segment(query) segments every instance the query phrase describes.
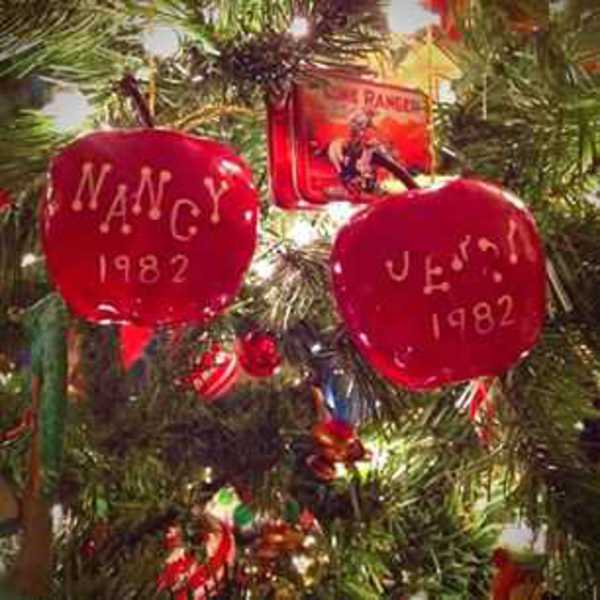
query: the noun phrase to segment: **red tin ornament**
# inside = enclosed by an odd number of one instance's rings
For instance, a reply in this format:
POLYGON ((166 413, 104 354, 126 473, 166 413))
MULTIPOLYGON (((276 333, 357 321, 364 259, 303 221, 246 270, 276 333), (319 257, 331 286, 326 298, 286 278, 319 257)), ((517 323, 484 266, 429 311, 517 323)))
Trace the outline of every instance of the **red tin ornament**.
POLYGON ((409 170, 426 171, 430 168, 427 99, 421 92, 348 76, 342 73, 316 71, 294 84, 289 94, 282 98, 271 98, 268 104, 268 125, 270 177, 272 197, 277 205, 289 209, 319 206, 333 201, 370 202, 386 193, 386 180, 392 176, 377 165, 376 155, 385 156, 409 170))
POLYGON ((410 191, 381 201, 355 216, 339 233, 333 250, 332 265, 335 295, 342 315, 357 347, 376 370, 396 384, 412 389, 428 389, 481 376, 500 374, 530 351, 539 337, 545 314, 545 264, 542 247, 532 216, 515 197, 493 185, 478 181, 458 179, 441 187, 410 191))
POLYGON ((236 295, 255 248, 258 202, 249 169, 231 149, 212 140, 197 138, 171 131, 146 129, 142 130, 91 133, 68 146, 53 160, 47 194, 41 210, 42 239, 49 271, 61 293, 74 312, 90 321, 131 323, 146 326, 183 322, 207 322, 224 309, 236 295))

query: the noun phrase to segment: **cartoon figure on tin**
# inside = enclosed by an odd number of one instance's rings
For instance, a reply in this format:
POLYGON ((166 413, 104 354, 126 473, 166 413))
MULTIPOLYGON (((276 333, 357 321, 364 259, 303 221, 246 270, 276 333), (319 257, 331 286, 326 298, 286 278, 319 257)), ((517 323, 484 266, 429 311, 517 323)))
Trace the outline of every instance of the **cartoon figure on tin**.
POLYGON ((378 180, 377 168, 373 162, 373 155, 377 152, 390 157, 396 154, 383 142, 378 134, 374 121, 376 115, 375 111, 367 109, 355 112, 350 119, 349 126, 349 137, 339 137, 330 142, 324 152, 335 168, 341 181, 346 189, 353 195, 358 195, 362 193, 377 194, 382 192, 378 180))

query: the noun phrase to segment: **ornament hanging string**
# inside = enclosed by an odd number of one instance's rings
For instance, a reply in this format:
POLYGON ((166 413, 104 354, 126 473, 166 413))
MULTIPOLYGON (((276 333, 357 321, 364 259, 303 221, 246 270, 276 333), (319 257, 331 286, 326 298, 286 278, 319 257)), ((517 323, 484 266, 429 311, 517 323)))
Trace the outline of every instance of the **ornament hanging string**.
POLYGON ((144 99, 139 89, 139 85, 134 76, 130 74, 126 74, 119 83, 119 89, 124 96, 131 98, 135 106, 139 123, 148 128, 154 128, 154 120, 148 105, 144 99))

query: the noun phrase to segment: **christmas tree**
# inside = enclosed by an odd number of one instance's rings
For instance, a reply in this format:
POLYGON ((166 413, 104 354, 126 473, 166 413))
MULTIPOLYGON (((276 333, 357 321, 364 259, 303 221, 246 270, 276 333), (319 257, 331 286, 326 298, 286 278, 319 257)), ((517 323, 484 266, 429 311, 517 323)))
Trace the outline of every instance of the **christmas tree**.
POLYGON ((15 0, 0 5, 0 550, 3 568, 1 598, 444 599, 596 599, 600 585, 600 380, 598 208, 600 89, 600 8, 595 0, 388 0, 151 0, 145 1, 15 0), (414 295, 408 242, 421 248, 425 277, 414 295), (445 271, 433 257, 450 237, 457 250, 445 271), (402 333, 420 343, 403 354, 389 350, 402 333), (379 120, 380 110, 410 115, 400 123, 379 120), (341 113, 363 93, 366 109, 341 113), (314 99, 324 93, 335 127, 314 99), (394 154, 382 137, 396 140, 403 154, 394 154), (334 138, 342 120, 349 138, 334 138), (503 285, 512 286, 510 294, 489 295, 503 285), (502 245, 490 237, 504 227, 502 245))

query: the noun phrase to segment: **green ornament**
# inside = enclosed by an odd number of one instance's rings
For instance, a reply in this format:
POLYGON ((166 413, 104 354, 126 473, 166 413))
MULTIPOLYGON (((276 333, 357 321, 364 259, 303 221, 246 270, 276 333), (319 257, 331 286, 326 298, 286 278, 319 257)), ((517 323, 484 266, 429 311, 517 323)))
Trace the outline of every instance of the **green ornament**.
POLYGON ((234 524, 239 528, 244 528, 250 526, 254 520, 254 515, 252 511, 248 506, 244 504, 240 504, 235 508, 233 516, 234 524))

